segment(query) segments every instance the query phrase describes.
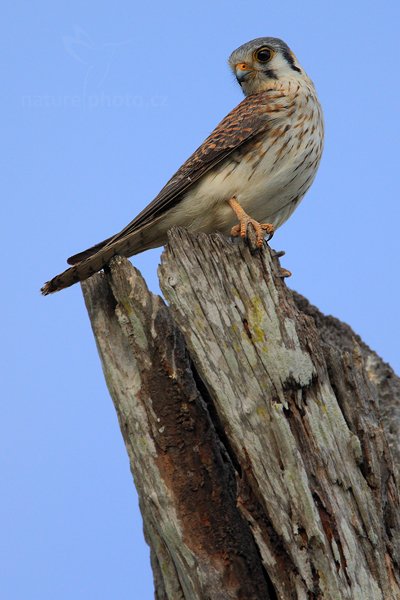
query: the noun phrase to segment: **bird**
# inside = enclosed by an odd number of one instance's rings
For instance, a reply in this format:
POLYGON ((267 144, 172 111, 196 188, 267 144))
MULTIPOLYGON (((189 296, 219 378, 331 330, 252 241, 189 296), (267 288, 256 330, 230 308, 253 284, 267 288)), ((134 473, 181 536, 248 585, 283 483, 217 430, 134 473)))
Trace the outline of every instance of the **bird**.
POLYGON ((287 44, 279 38, 261 37, 243 44, 229 55, 228 63, 245 97, 217 126, 201 145, 178 170, 149 204, 119 233, 69 258, 70 267, 44 284, 41 290, 45 296, 84 280, 105 267, 114 255, 129 257, 167 243, 167 231, 174 226, 184 227, 191 232, 219 233, 246 238, 251 227, 255 232, 256 246, 261 248, 267 235, 271 237, 275 230, 285 222, 297 207, 314 180, 322 156, 324 137, 323 114, 314 85, 287 44))

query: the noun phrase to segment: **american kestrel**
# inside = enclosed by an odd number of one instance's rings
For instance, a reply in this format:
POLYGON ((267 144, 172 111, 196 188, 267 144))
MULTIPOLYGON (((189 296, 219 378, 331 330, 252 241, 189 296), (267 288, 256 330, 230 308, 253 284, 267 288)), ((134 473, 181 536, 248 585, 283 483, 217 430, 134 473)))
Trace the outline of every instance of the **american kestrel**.
POLYGON ((321 108, 313 84, 286 43, 276 38, 266 37, 256 39, 241 46, 230 55, 229 64, 246 97, 242 102, 225 117, 211 134, 174 175, 150 204, 145 208, 119 233, 68 259, 71 267, 45 284, 41 293, 47 294, 60 290, 85 279, 101 269, 117 254, 127 257, 166 244, 168 230, 173 226, 182 226, 193 232, 218 232, 245 237, 249 226, 254 228, 258 246, 262 245, 264 237, 285 222, 300 202, 315 177, 323 149, 323 120, 321 108))

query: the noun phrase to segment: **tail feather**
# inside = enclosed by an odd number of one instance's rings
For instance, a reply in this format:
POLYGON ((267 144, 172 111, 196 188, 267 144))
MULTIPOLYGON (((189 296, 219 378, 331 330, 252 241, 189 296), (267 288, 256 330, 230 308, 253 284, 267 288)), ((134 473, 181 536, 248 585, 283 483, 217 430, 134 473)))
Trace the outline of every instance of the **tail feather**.
POLYGON ((74 265, 94 255, 113 239, 113 235, 112 237, 106 239, 99 243, 98 243, 91 247, 72 256, 67 259, 67 264, 74 265))
POLYGON ((105 267, 109 262, 113 256, 118 255, 128 257, 152 248, 158 247, 166 243, 167 239, 167 231, 166 227, 154 226, 163 219, 161 214, 160 216, 139 228, 124 235, 124 230, 118 234, 99 243, 92 247, 69 258, 68 261, 72 266, 46 283, 41 289, 42 295, 46 295, 56 292, 88 278, 105 267))
POLYGON ((42 295, 47 295, 68 287, 80 281, 82 281, 88 278, 95 273, 105 267, 114 255, 117 254, 117 249, 111 246, 108 248, 100 250, 95 254, 69 268, 49 281, 45 283, 41 289, 42 295))
POLYGON ((129 257, 148 249, 160 246, 166 242, 165 235, 154 236, 152 228, 152 222, 149 225, 113 242, 114 238, 110 238, 68 259, 69 264, 74 263, 71 267, 44 284, 41 289, 42 295, 46 295, 56 292, 88 278, 105 267, 109 262, 113 256, 118 255, 129 257), (146 230, 151 230, 151 235, 146 234, 146 230), (81 260, 75 264, 79 257, 81 260))

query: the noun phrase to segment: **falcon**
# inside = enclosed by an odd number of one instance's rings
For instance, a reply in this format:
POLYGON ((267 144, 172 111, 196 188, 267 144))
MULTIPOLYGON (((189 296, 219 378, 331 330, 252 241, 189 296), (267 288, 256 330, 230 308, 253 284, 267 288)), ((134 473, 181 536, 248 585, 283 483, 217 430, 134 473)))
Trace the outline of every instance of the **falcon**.
POLYGON ((88 249, 69 258, 68 263, 72 266, 46 283, 41 290, 45 296, 86 279, 106 266, 114 255, 131 256, 166 243, 168 230, 174 226, 184 227, 193 232, 220 232, 226 235, 246 237, 250 227, 255 230, 257 247, 263 246, 264 238, 285 222, 299 204, 315 177, 323 149, 323 118, 315 87, 286 43, 276 38, 266 37, 253 40, 237 48, 229 58, 229 64, 245 96, 244 100, 225 117, 203 143, 178 170, 149 205, 144 208, 122 231, 88 249))

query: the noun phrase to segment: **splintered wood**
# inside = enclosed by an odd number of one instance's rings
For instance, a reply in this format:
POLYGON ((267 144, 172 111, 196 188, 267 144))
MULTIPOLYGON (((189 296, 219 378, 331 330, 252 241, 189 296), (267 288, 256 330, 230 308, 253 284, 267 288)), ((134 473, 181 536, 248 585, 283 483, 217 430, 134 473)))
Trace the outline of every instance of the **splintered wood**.
POLYGON ((400 598, 398 567, 400 548, 400 503, 392 457, 398 457, 398 403, 399 379, 347 326, 321 313, 287 288, 282 279, 278 262, 268 247, 254 254, 242 243, 233 243, 218 235, 191 235, 182 229, 171 230, 159 271, 161 289, 169 305, 149 292, 139 272, 126 259, 114 257, 106 273, 98 274, 81 284, 108 386, 114 402, 139 496, 146 538, 150 545, 157 600, 257 600, 266 599, 383 600, 400 598))

